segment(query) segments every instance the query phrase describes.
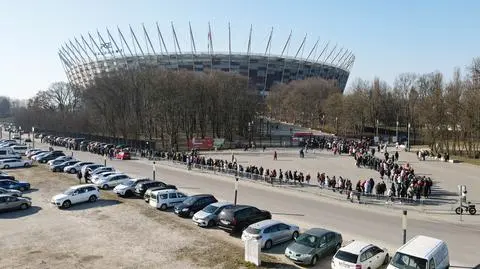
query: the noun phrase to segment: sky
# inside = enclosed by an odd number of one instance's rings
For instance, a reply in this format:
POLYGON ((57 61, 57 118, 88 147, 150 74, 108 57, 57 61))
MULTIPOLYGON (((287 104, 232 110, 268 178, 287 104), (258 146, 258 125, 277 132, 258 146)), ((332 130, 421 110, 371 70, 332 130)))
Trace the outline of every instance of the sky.
POLYGON ((156 21, 164 34, 167 45, 173 51, 173 38, 170 23, 174 24, 182 51, 191 51, 188 23, 191 23, 198 51, 206 51, 208 42, 208 22, 211 24, 214 51, 228 52, 228 23, 231 23, 232 51, 246 52, 250 25, 253 25, 252 52, 264 53, 270 31, 273 27, 271 54, 280 54, 290 32, 294 32, 288 54, 292 56, 296 53, 305 35, 307 35, 306 45, 303 53, 305 58, 317 40, 321 46, 329 42, 351 51, 355 54, 356 60, 351 70, 348 86, 356 78, 371 80, 377 77, 392 85, 396 76, 404 72, 427 73, 440 70, 449 80, 455 67, 465 69, 475 57, 480 56, 480 0, 449 1, 445 0, 399 1, 375 0, 341 0, 337 1, 309 0, 253 0, 231 1, 205 0, 201 1, 187 0, 164 1, 160 0, 79 0, 75 1, 67 0, 0 0, 0 96, 23 99, 32 97, 40 90, 45 90, 52 82, 68 80, 58 56, 58 48, 69 40, 89 33, 95 34, 98 28, 103 36, 107 27, 111 32, 118 26, 129 37, 129 24, 138 35, 143 22, 151 37, 156 40, 156 21))

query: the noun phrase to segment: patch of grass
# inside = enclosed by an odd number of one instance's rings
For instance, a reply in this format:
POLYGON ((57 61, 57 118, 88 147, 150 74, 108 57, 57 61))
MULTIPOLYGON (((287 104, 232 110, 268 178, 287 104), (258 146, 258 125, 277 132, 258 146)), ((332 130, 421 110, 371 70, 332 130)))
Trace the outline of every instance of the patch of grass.
POLYGON ((469 158, 462 156, 451 156, 450 159, 455 160, 459 160, 461 162, 467 163, 475 165, 480 166, 480 159, 469 158))

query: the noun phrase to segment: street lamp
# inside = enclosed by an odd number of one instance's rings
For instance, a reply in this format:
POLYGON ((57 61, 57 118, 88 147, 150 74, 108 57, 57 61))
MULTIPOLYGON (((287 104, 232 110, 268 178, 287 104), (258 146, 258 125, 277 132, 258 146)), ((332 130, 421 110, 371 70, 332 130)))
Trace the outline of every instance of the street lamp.
POLYGON ((23 128, 19 127, 19 144, 21 144, 22 134, 22 129, 23 128))
POLYGON ((410 131, 411 125, 412 124, 408 123, 407 128, 408 135, 407 136, 407 148, 409 152, 410 150, 410 131))
POLYGON ((32 148, 35 148, 35 129, 36 128, 32 127, 32 148))
POLYGON ((336 134, 334 135, 338 136, 338 117, 336 117, 335 120, 335 124, 336 128, 335 126, 336 132, 336 134))
POLYGON ((379 134, 378 129, 379 125, 379 121, 380 120, 376 119, 376 136, 379 141, 379 134))
POLYGON ((153 176, 153 177, 154 182, 155 180, 156 175, 155 164, 157 162, 153 161, 153 172, 152 170, 153 176))
POLYGON ((397 119, 396 124, 396 142, 398 143, 399 142, 398 139, 398 132, 399 122, 397 119))
POLYGON ((407 230, 407 210, 403 210, 402 221, 403 238, 403 244, 407 243, 406 242, 407 230))

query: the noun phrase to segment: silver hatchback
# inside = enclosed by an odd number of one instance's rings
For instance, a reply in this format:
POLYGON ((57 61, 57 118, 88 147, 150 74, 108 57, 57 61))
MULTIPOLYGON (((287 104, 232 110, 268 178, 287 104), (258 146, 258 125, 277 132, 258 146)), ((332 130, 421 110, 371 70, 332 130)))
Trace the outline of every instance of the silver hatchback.
POLYGON ((299 227, 294 225, 287 224, 279 221, 273 220, 265 220, 250 225, 243 231, 242 236, 243 241, 254 239, 255 240, 260 240, 262 249, 269 249, 273 246, 287 241, 292 240, 297 238, 299 234, 299 227))
POLYGON ((31 201, 28 199, 20 197, 18 197, 10 195, 0 195, 0 211, 7 211, 16 209, 20 209, 24 210, 29 208, 31 205, 31 201))

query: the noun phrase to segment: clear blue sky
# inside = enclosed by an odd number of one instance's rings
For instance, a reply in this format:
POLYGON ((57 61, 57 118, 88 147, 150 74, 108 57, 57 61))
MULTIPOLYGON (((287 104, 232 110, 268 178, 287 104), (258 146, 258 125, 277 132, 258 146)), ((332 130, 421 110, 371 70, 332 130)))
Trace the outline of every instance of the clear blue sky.
POLYGON ((272 53, 280 53, 289 33, 293 29, 293 42, 289 53, 294 54, 304 35, 308 34, 305 56, 319 36, 321 44, 329 40, 353 51, 356 56, 356 62, 352 70, 349 82, 356 78, 371 79, 377 76, 391 84, 397 74, 404 72, 426 73, 438 70, 450 78, 454 67, 465 68, 475 56, 480 56, 480 1, 411 0, 399 1, 378 0, 366 1, 351 0, 337 1, 305 0, 301 1, 269 0, 218 1, 214 0, 195 1, 191 0, 162 1, 80 0, 75 1, 61 0, 30 1, 22 0, 0 0, 0 94, 16 98, 30 98, 39 90, 46 89, 51 82, 67 80, 57 55, 59 46, 73 37, 107 27, 112 30, 117 26, 126 31, 130 23, 138 32, 143 22, 151 35, 155 35, 154 24, 157 20, 166 36, 167 46, 174 48, 169 24, 173 20, 183 50, 190 50, 188 35, 188 21, 192 23, 198 49, 207 50, 208 21, 212 24, 214 48, 219 51, 228 51, 228 22, 231 22, 233 51, 246 51, 250 23, 254 27, 252 51, 264 52, 270 27, 274 28, 272 53))

